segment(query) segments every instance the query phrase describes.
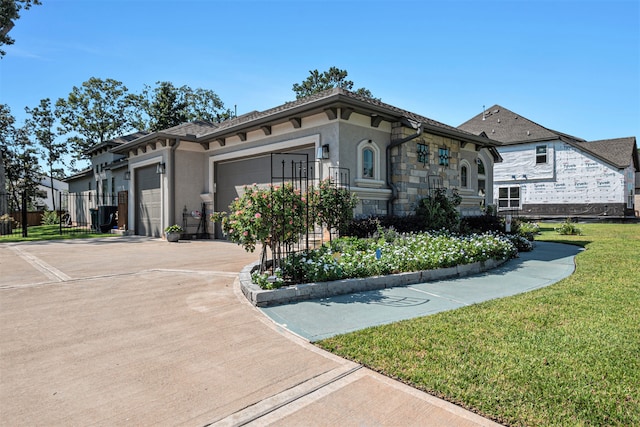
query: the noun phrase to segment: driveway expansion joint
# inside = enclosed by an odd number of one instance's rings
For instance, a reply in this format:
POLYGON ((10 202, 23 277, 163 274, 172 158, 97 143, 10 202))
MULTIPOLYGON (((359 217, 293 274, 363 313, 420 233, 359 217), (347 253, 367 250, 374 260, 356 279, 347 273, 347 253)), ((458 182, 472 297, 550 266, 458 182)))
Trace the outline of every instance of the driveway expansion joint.
POLYGON ((359 371, 363 366, 358 364, 345 370, 341 367, 336 368, 311 378, 277 394, 264 399, 238 411, 220 420, 215 421, 206 425, 206 427, 241 426, 247 425, 256 421, 272 413, 337 382, 359 371), (329 379, 325 379, 328 375, 329 379), (338 371, 337 376, 335 371, 338 371))

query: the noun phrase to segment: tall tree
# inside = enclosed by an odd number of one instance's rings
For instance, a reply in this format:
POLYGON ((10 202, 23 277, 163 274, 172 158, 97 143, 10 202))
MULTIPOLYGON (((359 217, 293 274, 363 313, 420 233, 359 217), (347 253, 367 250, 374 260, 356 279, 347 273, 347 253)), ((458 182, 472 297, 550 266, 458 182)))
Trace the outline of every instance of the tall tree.
MULTIPOLYGON (((297 99, 303 98, 332 88, 340 88, 351 91, 354 84, 352 80, 347 80, 348 72, 335 67, 330 67, 329 71, 320 72, 317 70, 309 71, 310 75, 303 82, 294 84, 292 89, 296 94, 297 99)), ((355 91, 359 95, 374 99, 370 91, 364 88, 360 88, 355 91)))
POLYGON ((31 129, 35 137, 36 141, 40 146, 41 157, 45 161, 47 168, 47 174, 49 178, 54 212, 56 209, 56 203, 54 189, 54 177, 58 177, 64 172, 60 166, 64 166, 63 156, 66 152, 66 144, 56 140, 57 135, 54 129, 55 122, 55 118, 50 99, 46 98, 41 100, 39 106, 32 109, 25 108, 26 113, 31 115, 30 121, 31 129))
POLYGON ((131 109, 133 108, 132 99, 123 83, 112 79, 103 79, 93 77, 78 87, 74 86, 67 99, 61 98, 56 102, 56 115, 60 121, 61 126, 58 131, 65 133, 74 133, 67 140, 74 150, 75 159, 86 159, 85 151, 92 146, 114 138, 132 129, 130 119, 131 109))
POLYGON ((7 153, 5 168, 8 189, 10 194, 14 201, 15 206, 21 206, 21 199, 20 194, 25 191, 28 199, 31 204, 35 200, 42 175, 40 165, 38 159, 38 151, 36 146, 31 139, 30 126, 28 123, 21 127, 13 129, 9 138, 6 149, 7 153))
POLYGON ((211 90, 199 88, 192 90, 189 88, 187 97, 188 105, 187 109, 189 121, 200 120, 216 123, 226 120, 233 117, 233 112, 229 109, 224 107, 223 102, 215 92, 211 90))
POLYGON ((15 119, 11 113, 9 106, 6 104, 0 104, 0 217, 8 212, 8 191, 5 165, 8 161, 10 139, 13 134, 15 119))
POLYGON ((141 94, 134 97, 134 102, 138 108, 134 113, 133 122, 138 129, 148 129, 152 131, 157 131, 178 125, 187 121, 202 120, 212 122, 219 122, 232 116, 230 110, 225 110, 224 105, 217 94, 213 91, 199 88, 194 90, 188 86, 175 87, 171 82, 157 82, 155 89, 146 84, 141 94))
MULTIPOLYGON (((16 41, 8 35, 9 31, 14 27, 16 20, 20 18, 20 9, 28 10, 33 5, 39 5, 41 4, 40 0, 0 0, 0 46, 13 44, 16 41)), ((0 57, 5 56, 5 51, 0 48, 0 57)))

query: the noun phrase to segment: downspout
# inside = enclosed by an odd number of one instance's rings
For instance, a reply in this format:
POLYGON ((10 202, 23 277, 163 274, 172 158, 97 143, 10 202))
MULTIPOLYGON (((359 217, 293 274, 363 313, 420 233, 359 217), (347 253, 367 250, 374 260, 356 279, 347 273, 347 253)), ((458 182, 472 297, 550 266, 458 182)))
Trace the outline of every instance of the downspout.
POLYGON ((168 191, 167 191, 169 210, 168 221, 168 225, 176 224, 175 219, 175 156, 175 152, 181 142, 180 138, 175 138, 175 144, 170 148, 169 155, 167 161, 167 172, 169 175, 168 191))
POLYGON ((398 196, 398 190, 396 185, 392 182, 391 161, 391 149, 414 139, 421 135, 423 131, 423 126, 421 122, 412 122, 411 125, 416 131, 415 133, 400 139, 392 140, 386 148, 386 159, 387 165, 386 169, 387 173, 387 184, 392 190, 392 195, 387 204, 387 209, 388 215, 393 215, 393 204, 398 196))

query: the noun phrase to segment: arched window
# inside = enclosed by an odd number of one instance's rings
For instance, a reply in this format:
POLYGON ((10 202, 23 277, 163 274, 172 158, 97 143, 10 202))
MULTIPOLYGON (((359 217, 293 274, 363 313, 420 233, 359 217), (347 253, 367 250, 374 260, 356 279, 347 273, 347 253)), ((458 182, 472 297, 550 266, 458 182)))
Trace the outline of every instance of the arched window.
POLYGON ((381 162, 381 155, 380 150, 375 141, 370 139, 366 139, 361 141, 356 147, 356 156, 357 154, 356 169, 357 173, 354 181, 357 187, 376 188, 382 188, 386 182, 381 180, 381 175, 383 178, 383 165, 381 162))
POLYGON ((478 195, 483 198, 481 205, 483 207, 485 206, 486 200, 483 199, 486 197, 486 173, 484 163, 479 157, 477 160, 478 170, 478 177, 477 175, 478 183, 478 195))
POLYGON ((485 175, 485 168, 484 164, 480 158, 477 159, 478 169, 478 175, 485 175))
POLYGON ((362 152, 362 178, 370 179, 374 179, 374 160, 375 156, 374 151, 370 148, 364 148, 362 152))
POLYGON ((465 188, 468 187, 468 167, 465 165, 461 167, 461 187, 465 188))

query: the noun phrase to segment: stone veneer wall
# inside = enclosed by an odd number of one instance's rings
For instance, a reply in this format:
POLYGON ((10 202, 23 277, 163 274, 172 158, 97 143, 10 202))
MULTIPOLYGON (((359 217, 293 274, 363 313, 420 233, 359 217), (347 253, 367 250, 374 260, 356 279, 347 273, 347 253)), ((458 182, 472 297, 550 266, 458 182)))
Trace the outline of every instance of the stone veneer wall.
MULTIPOLYGON (((423 132, 420 136, 391 149, 391 179, 398 192, 393 207, 393 214, 398 215, 406 215, 414 212, 417 202, 429 194, 429 187, 430 177, 439 177, 443 187, 449 189, 460 187, 459 173, 460 141, 423 132), (418 161, 417 148, 418 142, 429 146, 429 154, 428 163, 424 165, 418 161), (444 147, 450 150, 449 166, 439 166, 438 149, 444 147)), ((405 127, 398 123, 392 125, 392 141, 403 138, 415 133, 414 129, 405 127)))

